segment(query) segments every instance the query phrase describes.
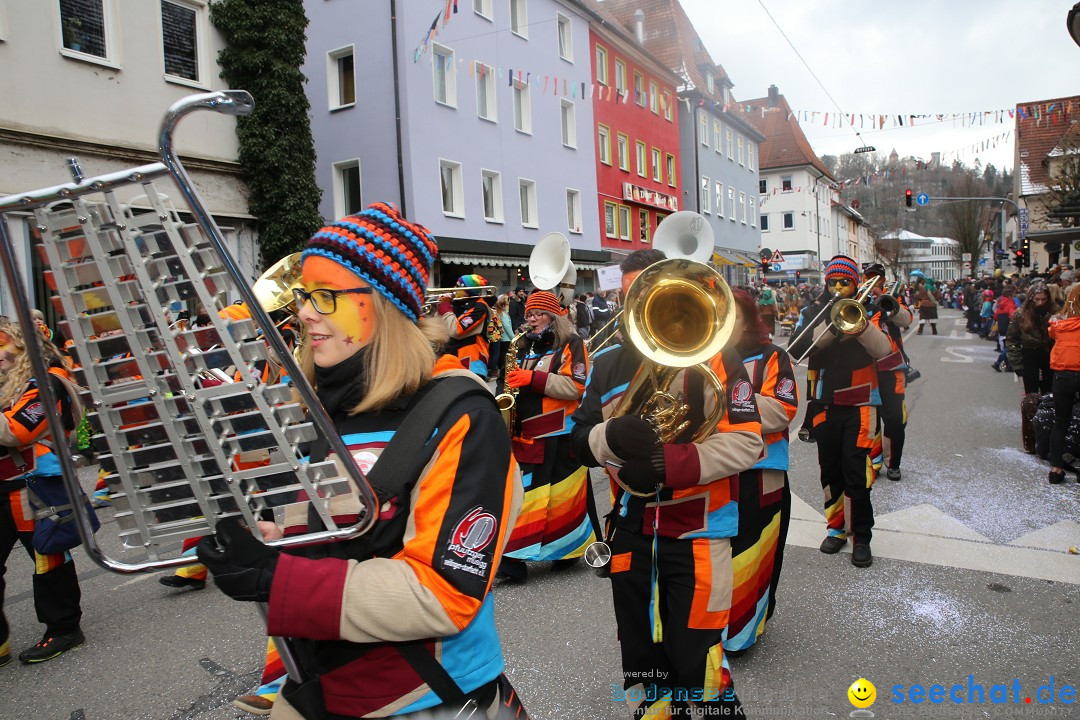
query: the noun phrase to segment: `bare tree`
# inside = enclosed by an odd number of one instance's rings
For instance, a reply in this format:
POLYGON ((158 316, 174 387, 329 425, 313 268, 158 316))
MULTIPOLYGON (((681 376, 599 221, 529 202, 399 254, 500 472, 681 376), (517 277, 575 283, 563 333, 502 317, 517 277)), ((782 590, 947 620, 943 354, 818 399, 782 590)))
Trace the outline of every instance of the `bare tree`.
POLYGON ((909 265, 912 257, 910 249, 899 239, 898 232, 891 237, 876 237, 875 242, 875 249, 878 256, 894 277, 901 278, 905 276, 904 266, 909 265))
POLYGON ((1076 126, 1062 137, 1061 142, 1043 161, 1047 168, 1049 190, 1045 195, 1045 202, 1035 214, 1040 225, 1060 224, 1063 228, 1080 227, 1080 126, 1076 126))
MULTIPOLYGON (((970 200, 948 201, 944 208, 949 236, 958 242, 954 249, 955 259, 961 260, 963 254, 970 253, 970 259, 978 258, 981 252, 982 236, 980 231, 985 228, 987 208, 984 201, 974 199, 970 200)), ((989 196, 985 185, 973 175, 965 173, 957 177, 949 187, 949 195, 953 197, 978 198, 989 196)))

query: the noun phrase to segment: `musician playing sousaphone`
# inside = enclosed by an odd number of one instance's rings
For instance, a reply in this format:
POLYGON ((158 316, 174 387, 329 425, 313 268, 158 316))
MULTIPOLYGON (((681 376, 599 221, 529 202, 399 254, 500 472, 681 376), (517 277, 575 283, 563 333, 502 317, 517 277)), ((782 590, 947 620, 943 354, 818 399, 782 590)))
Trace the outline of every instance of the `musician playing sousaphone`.
POLYGON ((889 339, 881 327, 881 313, 863 306, 858 319, 850 324, 833 322, 831 312, 822 312, 834 296, 849 311, 856 311, 855 295, 861 279, 858 265, 849 256, 837 255, 827 265, 825 271, 826 291, 816 304, 804 310, 800 323, 821 316, 818 325, 798 327, 789 347, 791 356, 801 358, 808 350, 807 393, 810 432, 817 444, 821 483, 825 493, 825 514, 828 534, 819 548, 822 553, 837 553, 851 536, 853 540, 852 565, 868 568, 873 562, 870 544, 874 522, 870 493, 875 476, 871 452, 878 429, 881 400, 875 361, 886 357, 892 351, 889 339))
MULTIPOLYGON (((614 417, 625 389, 647 360, 636 345, 626 341, 629 326, 619 325, 621 339, 596 353, 581 406, 573 416, 572 446, 578 461, 592 467, 606 467, 621 484, 612 483, 613 511, 607 518, 607 541, 611 549, 610 576, 628 703, 635 717, 682 717, 692 705, 700 712, 742 712, 721 643, 731 603, 732 573, 730 538, 736 534, 738 523, 734 483, 739 473, 755 465, 764 447, 754 393, 739 355, 725 351, 711 365, 724 389, 726 406, 715 425, 705 423, 715 408, 715 394, 698 371, 678 370, 670 387, 689 408, 689 428, 662 444, 652 423, 634 415, 614 417), (697 443, 689 441, 700 433, 705 436, 697 443)), ((662 251, 651 249, 632 252, 621 264, 625 314, 633 305, 628 293, 641 272, 666 259, 662 251)), ((696 308, 667 307, 672 325, 694 317, 696 308)), ((707 323, 712 321, 704 312, 696 316, 707 323)))
POLYGON ((450 336, 446 351, 457 356, 463 367, 486 379, 488 375, 489 348, 487 330, 492 313, 492 309, 481 295, 479 288, 487 286, 487 280, 478 274, 462 275, 455 283, 456 290, 453 297, 446 296, 441 299, 435 311, 448 328, 450 336))
MULTIPOLYGON (((521 502, 520 481, 504 422, 488 389, 450 357, 436 355, 447 334, 440 320, 422 316, 426 285, 438 249, 431 233, 386 204, 376 204, 316 232, 303 252, 302 287, 295 289, 300 319, 308 333, 300 361, 325 409, 377 494, 379 514, 373 530, 357 539, 285 552, 266 546, 232 521, 218 522, 215 536, 199 544, 198 558, 209 567, 219 588, 234 599, 268 602, 267 634, 289 638, 304 681, 289 680, 272 708, 274 718, 463 717, 527 717, 502 671, 504 664, 494 618, 490 586, 521 502)), ((289 507, 284 530, 271 523, 259 523, 264 539, 316 529, 320 519, 302 505, 289 507)), ((330 502, 335 516, 355 515, 360 506, 346 494, 330 502)), ((327 443, 320 438, 310 444, 311 461, 327 456, 327 443)))
POLYGON ((525 561, 555 561, 555 568, 566 567, 576 562, 595 538, 596 521, 587 469, 573 459, 570 447, 570 418, 579 406, 587 375, 587 356, 582 338, 575 332, 556 296, 548 291, 536 291, 526 301, 525 317, 529 328, 512 346, 513 358, 508 358, 506 380, 508 393, 516 393, 512 433, 514 454, 521 468, 525 492, 523 504, 499 571, 501 576, 523 583, 528 575, 525 561))

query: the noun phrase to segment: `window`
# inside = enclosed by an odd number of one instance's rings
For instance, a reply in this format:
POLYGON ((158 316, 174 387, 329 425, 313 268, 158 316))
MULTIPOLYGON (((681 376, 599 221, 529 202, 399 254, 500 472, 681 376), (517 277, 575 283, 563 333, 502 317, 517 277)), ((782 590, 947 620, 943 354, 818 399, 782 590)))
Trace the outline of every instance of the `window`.
POLYGON ((521 213, 521 221, 523 226, 533 228, 538 227, 537 190, 535 181, 524 179, 519 179, 519 194, 521 213))
POLYGON ((615 62, 615 88, 620 98, 627 92, 626 84, 626 66, 624 62, 617 59, 615 62))
POLYGON ((527 0, 510 0, 510 27, 512 32, 517 35, 527 39, 527 28, 528 24, 527 15, 527 0))
POLYGON ((745 166, 744 157, 744 138, 740 135, 737 139, 737 146, 738 164, 741 166, 745 166))
POLYGON ((667 216, 657 212, 656 215, 656 223, 658 227, 663 221, 667 216))
POLYGON ((749 222, 752 227, 756 227, 757 220, 756 215, 756 204, 755 199, 751 196, 748 200, 748 206, 749 222))
POLYGON ((784 212, 783 215, 783 230, 793 230, 795 226, 794 217, 794 212, 784 212))
POLYGON ((715 195, 716 213, 718 217, 723 218, 724 216, 723 208, 724 204, 724 186, 722 182, 716 180, 715 187, 715 195))
POLYGON ((728 189, 728 198, 729 212, 728 216, 731 221, 736 221, 736 205, 735 192, 733 188, 729 186, 728 189))
POLYGON ((618 151, 618 156, 619 168, 625 171, 629 171, 629 143, 628 136, 620 132, 617 137, 618 151))
POLYGON ((355 102, 355 85, 354 46, 350 46, 328 52, 327 70, 329 109, 333 110, 353 106, 355 102))
POLYGON ((576 105, 571 101, 563 99, 561 102, 561 118, 562 142, 565 147, 576 148, 576 105))
POLYGON ((557 23, 559 54, 562 59, 573 62, 572 26, 570 18, 557 12, 557 23))
POLYGON ((747 166, 749 170, 754 171, 755 169, 755 144, 747 142, 747 166))
POLYGON ((496 81, 496 71, 494 67, 485 65, 478 62, 475 67, 476 97, 477 115, 481 118, 493 122, 497 122, 496 81))
POLYGON ((651 111, 655 114, 659 114, 659 98, 658 87, 655 82, 650 82, 649 87, 649 106, 651 111))
POLYGON ((733 132, 729 127, 726 131, 727 149, 727 156, 729 160, 734 160, 733 132))
POLYGON ((504 218, 503 213, 501 174, 497 171, 487 170, 481 170, 484 218, 487 222, 502 223, 504 218))
POLYGON ((514 115, 514 125, 516 130, 530 135, 532 131, 531 122, 531 86, 528 84, 515 79, 513 83, 514 115))
POLYGON ((701 187, 700 202, 702 212, 707 214, 711 212, 711 194, 712 185, 709 178, 703 176, 701 179, 701 187))
POLYGON ((717 121, 713 121, 713 143, 716 153, 722 154, 722 125, 717 121))
POLYGON ((767 180, 763 178, 759 180, 759 194, 763 195, 767 194, 767 180))
POLYGON ((699 113, 699 130, 700 142, 703 147, 709 147, 708 122, 706 115, 703 113, 699 113))
POLYGON ((635 102, 638 106, 645 107, 644 79, 641 73, 635 72, 634 75, 634 98, 635 102))
POLYGON ((581 196, 580 191, 568 188, 566 192, 567 208, 567 216, 568 230, 572 233, 582 233, 582 219, 581 196))
POLYGON ((662 158, 661 151, 654 147, 651 152, 652 168, 652 179, 656 182, 662 182, 663 178, 662 158))
POLYGON ((363 208, 359 160, 350 160, 333 164, 333 171, 334 211, 336 217, 342 217, 360 212, 363 208))
POLYGON ((663 95, 664 101, 664 114, 665 120, 669 121, 669 122, 673 120, 673 116, 672 99, 669 93, 665 92, 663 95))
POLYGON ((767 213, 760 214, 760 228, 763 233, 769 231, 769 217, 767 213))
POLYGON ((649 243, 650 241, 651 233, 649 211, 645 209, 639 209, 638 212, 639 216, 638 229, 638 238, 641 243, 649 243))
POLYGON ((714 76, 712 72, 706 72, 706 82, 707 90, 710 95, 714 93, 714 76))
POLYGON ((674 188, 676 184, 675 175, 676 173, 675 156, 671 154, 666 155, 668 185, 674 188))
POLYGON ((201 22, 199 17, 200 7, 175 0, 161 0, 162 38, 165 75, 195 82, 200 82, 200 70, 199 55, 202 43, 200 35, 201 22))
POLYGON ((442 208, 445 215, 464 218, 464 202, 461 163, 445 160, 440 160, 440 179, 442 203, 442 208))
POLYGON ((606 126, 598 125, 598 149, 599 159, 603 164, 611 165, 610 148, 610 131, 606 126))
POLYGON ((745 192, 739 192, 739 219, 741 223, 745 225, 747 223, 746 196, 745 192))
POLYGON ((623 205, 618 205, 618 214, 619 220, 618 235, 619 239, 629 241, 630 237, 630 208, 623 205))
POLYGON ((104 59, 109 59, 109 39, 107 29, 108 25, 105 0, 60 0, 61 37, 64 49, 104 59))
POLYGON ((781 180, 782 182, 782 192, 788 192, 792 191, 792 176, 788 175, 789 176, 782 176, 781 180))
POLYGON ((597 44, 596 49, 596 77, 597 83, 606 86, 608 85, 607 49, 597 44))
POLYGON ((647 160, 646 155, 646 147, 645 142, 637 141, 636 146, 637 174, 642 177, 646 177, 646 164, 647 160))
POLYGON ((454 51, 444 46, 438 45, 433 45, 434 96, 435 102, 456 108, 456 65, 454 57, 454 51))
POLYGON ((488 20, 493 20, 492 4, 493 0, 473 0, 474 12, 488 20))
POLYGON ((618 234, 617 231, 617 205, 612 202, 605 202, 605 235, 610 238, 616 238, 618 234))

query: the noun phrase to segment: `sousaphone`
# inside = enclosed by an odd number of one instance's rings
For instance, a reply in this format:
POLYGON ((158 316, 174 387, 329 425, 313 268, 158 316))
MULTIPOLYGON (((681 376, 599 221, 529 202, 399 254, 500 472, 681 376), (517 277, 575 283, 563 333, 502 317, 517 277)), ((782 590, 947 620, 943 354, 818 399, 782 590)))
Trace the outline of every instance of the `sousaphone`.
POLYGON ((680 211, 666 217, 658 226, 653 239, 653 247, 664 252, 668 258, 686 259, 706 264, 713 254, 714 234, 711 225, 705 217, 693 211, 680 211))
POLYGON ((531 282, 537 289, 550 291, 558 296, 563 306, 569 306, 574 300, 577 277, 577 272, 571 260, 571 249, 568 239, 560 232, 552 232, 541 237, 531 253, 528 268, 531 282))

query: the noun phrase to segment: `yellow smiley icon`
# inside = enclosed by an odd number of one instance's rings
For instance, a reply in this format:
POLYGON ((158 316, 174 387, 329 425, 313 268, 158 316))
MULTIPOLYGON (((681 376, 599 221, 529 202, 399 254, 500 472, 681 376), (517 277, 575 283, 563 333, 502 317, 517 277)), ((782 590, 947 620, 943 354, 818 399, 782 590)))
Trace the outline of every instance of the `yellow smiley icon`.
POLYGON ((864 678, 859 678, 848 688, 848 696, 849 700, 854 707, 862 709, 867 708, 873 704, 876 698, 876 688, 872 683, 864 678))

